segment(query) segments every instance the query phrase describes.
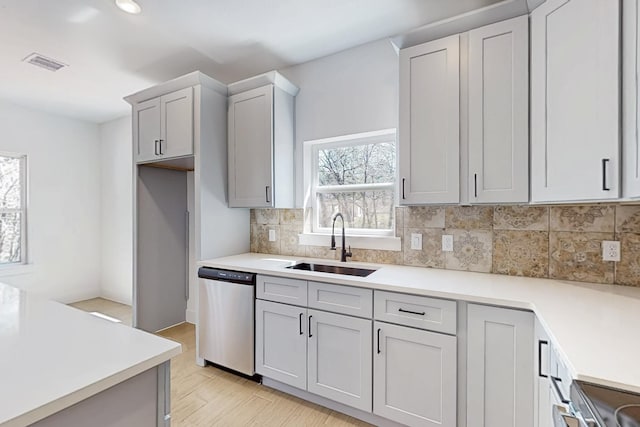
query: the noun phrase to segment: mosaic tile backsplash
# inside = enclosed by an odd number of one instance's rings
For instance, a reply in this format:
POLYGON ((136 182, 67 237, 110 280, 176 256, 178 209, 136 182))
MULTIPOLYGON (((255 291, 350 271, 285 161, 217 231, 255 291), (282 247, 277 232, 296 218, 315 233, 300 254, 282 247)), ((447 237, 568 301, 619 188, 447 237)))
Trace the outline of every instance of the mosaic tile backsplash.
MULTIPOLYGON (((352 248, 353 261, 408 265, 415 266, 567 280, 635 286, 640 286, 640 206, 618 205, 583 205, 579 206, 500 206, 396 207, 396 235, 402 239, 402 251, 369 250, 352 248), (600 244, 604 240, 617 240, 621 242, 621 262, 602 261, 600 244), (423 237, 423 250, 410 250, 410 233, 421 233, 423 237), (454 235, 453 252, 442 252, 441 247, 442 234, 454 235)), ((334 259, 339 256, 339 251, 332 251, 327 247, 298 245, 298 234, 303 232, 304 216, 303 209, 252 209, 251 214, 251 252, 334 259), (275 229, 277 240, 268 242, 269 229, 275 229)))

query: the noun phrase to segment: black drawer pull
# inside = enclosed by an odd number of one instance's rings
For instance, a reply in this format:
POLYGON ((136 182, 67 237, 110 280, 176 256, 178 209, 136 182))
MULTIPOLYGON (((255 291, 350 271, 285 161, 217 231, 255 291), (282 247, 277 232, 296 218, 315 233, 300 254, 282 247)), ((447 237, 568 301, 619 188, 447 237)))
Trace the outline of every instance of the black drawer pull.
POLYGON ((407 310, 403 309, 404 308, 399 308, 398 311, 400 312, 407 313, 424 316, 427 313, 423 312, 419 312, 407 310))
POLYGON ((607 181, 607 167, 610 160, 611 159, 605 158, 603 159, 602 160, 602 190, 605 191, 609 191, 612 189, 608 186, 607 181))
POLYGON ((562 381, 559 377, 550 376, 551 383, 557 394, 559 398, 563 404, 569 404, 570 402, 569 400, 564 397, 558 383, 562 381))
POLYGON ((312 316, 310 315, 308 319, 308 326, 309 328, 308 333, 308 337, 311 338, 313 336, 311 332, 311 322, 312 316))
POLYGON ((302 335, 303 335, 304 332, 303 331, 302 320, 304 313, 300 313, 299 316, 299 334, 302 335))
POLYGON ((548 341, 540 340, 538 342, 538 376, 543 378, 547 378, 548 376, 549 375, 542 374, 542 346, 544 345, 548 345, 548 341))
POLYGON ((382 329, 378 328, 377 333, 377 353, 379 354, 381 353, 380 344, 380 334, 381 330, 382 329))

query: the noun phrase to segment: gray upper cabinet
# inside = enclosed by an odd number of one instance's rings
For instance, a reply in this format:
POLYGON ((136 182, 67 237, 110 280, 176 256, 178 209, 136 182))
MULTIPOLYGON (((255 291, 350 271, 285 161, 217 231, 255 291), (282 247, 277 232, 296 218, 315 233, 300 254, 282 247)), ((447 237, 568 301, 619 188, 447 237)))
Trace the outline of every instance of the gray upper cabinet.
POLYGON ((528 16, 524 15, 467 32, 404 49, 400 53, 400 111, 399 156, 400 204, 503 203, 525 203, 529 201, 529 129, 528 16))
POLYGON ((294 127, 294 97, 298 89, 275 71, 253 78, 229 85, 228 124, 228 149, 229 207, 273 207, 280 208, 293 207, 294 201, 293 167, 294 127))
POLYGON ((459 60, 459 36, 455 35, 442 39, 433 41, 409 48, 400 51, 400 108, 399 153, 400 204, 447 203, 459 203, 459 118, 459 83, 460 77, 459 60))
POLYGON ((529 103, 528 44, 528 15, 500 22, 473 30, 468 33, 468 85, 469 199, 470 203, 526 203, 529 199, 529 143, 528 108, 529 103))
POLYGON ((638 0, 623 0, 623 39, 622 43, 623 51, 622 63, 623 67, 623 155, 624 162, 623 167, 623 198, 640 198, 640 122, 639 118, 640 110, 640 86, 638 80, 639 75, 640 33, 638 24, 640 20, 640 7, 638 7, 638 0))
POLYGON ((152 162, 179 157, 193 155, 193 133, 194 121, 193 88, 189 87, 155 98, 135 104, 133 110, 134 145, 137 149, 136 162, 141 163, 152 162))
POLYGON ((618 0, 548 0, 531 13, 531 182, 532 201, 537 202, 605 200, 616 199, 620 196, 620 124, 620 5, 618 0))

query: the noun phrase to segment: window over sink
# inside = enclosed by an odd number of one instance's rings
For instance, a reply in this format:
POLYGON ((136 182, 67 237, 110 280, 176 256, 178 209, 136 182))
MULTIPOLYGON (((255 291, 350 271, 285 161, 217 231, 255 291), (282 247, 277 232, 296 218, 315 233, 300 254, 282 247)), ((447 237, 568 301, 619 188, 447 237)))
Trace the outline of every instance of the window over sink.
POLYGON ((311 210, 311 215, 306 216, 311 224, 307 224, 307 229, 313 233, 331 234, 332 221, 335 214, 339 212, 343 214, 347 233, 354 235, 392 236, 395 228, 394 209, 396 198, 396 128, 304 142, 306 187, 305 208, 311 210))
POLYGON ((26 155, 0 153, 0 266, 26 263, 26 155))

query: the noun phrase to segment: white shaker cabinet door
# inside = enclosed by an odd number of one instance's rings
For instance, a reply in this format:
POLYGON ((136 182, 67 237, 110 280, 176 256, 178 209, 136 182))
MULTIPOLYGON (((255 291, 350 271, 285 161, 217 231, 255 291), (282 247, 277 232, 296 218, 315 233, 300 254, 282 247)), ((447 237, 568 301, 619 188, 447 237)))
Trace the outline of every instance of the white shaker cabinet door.
POLYGON ((551 372, 550 353, 550 343, 548 335, 538 320, 536 318, 534 330, 536 343, 536 353, 537 359, 534 366, 535 380, 535 400, 534 427, 554 427, 552 419, 552 408, 551 381, 549 376, 556 374, 551 372))
POLYGON ((134 105, 133 110, 133 115, 134 145, 136 148, 136 162, 143 162, 153 160, 157 158, 159 150, 160 132, 161 128, 160 119, 160 98, 154 98, 134 105))
POLYGON ((460 77, 459 62, 459 35, 454 35, 446 38, 401 50, 400 55, 400 110, 399 155, 400 204, 459 203, 459 134, 459 81, 460 77))
POLYGON ((273 125, 273 85, 267 85, 229 97, 228 126, 229 207, 273 207, 273 125))
POLYGON ((467 322, 467 427, 533 427, 534 417, 534 347, 533 342, 534 316, 531 312, 512 310, 480 305, 469 304, 467 322))
POLYGON ((526 15, 469 31, 469 114, 469 201, 476 203, 526 203, 529 199, 529 96, 528 16, 526 15))
POLYGON ((531 13, 531 183, 532 201, 537 202, 617 199, 620 194, 620 134, 620 68, 620 6, 618 0, 548 0, 531 13))
POLYGON ((640 86, 639 82, 640 72, 640 8, 637 0, 623 0, 623 55, 622 59, 623 69, 623 155, 624 162, 623 167, 623 198, 640 198, 640 86))
POLYGON ((353 317, 308 309, 308 321, 308 391, 366 412, 371 412, 372 386, 372 321, 353 317))
POLYGON ((381 416, 409 426, 420 427, 456 427, 456 374, 457 364, 456 337, 453 336, 379 322, 374 322, 374 413, 381 416))
POLYGON ((193 137, 194 119, 193 96, 193 88, 190 87, 161 96, 160 100, 161 120, 161 140, 159 152, 161 157, 166 158, 171 158, 190 155, 193 155, 193 137))
POLYGON ((306 389, 307 375, 307 346, 306 309, 289 305, 260 300, 256 300, 256 372, 267 377, 301 389, 306 389))

